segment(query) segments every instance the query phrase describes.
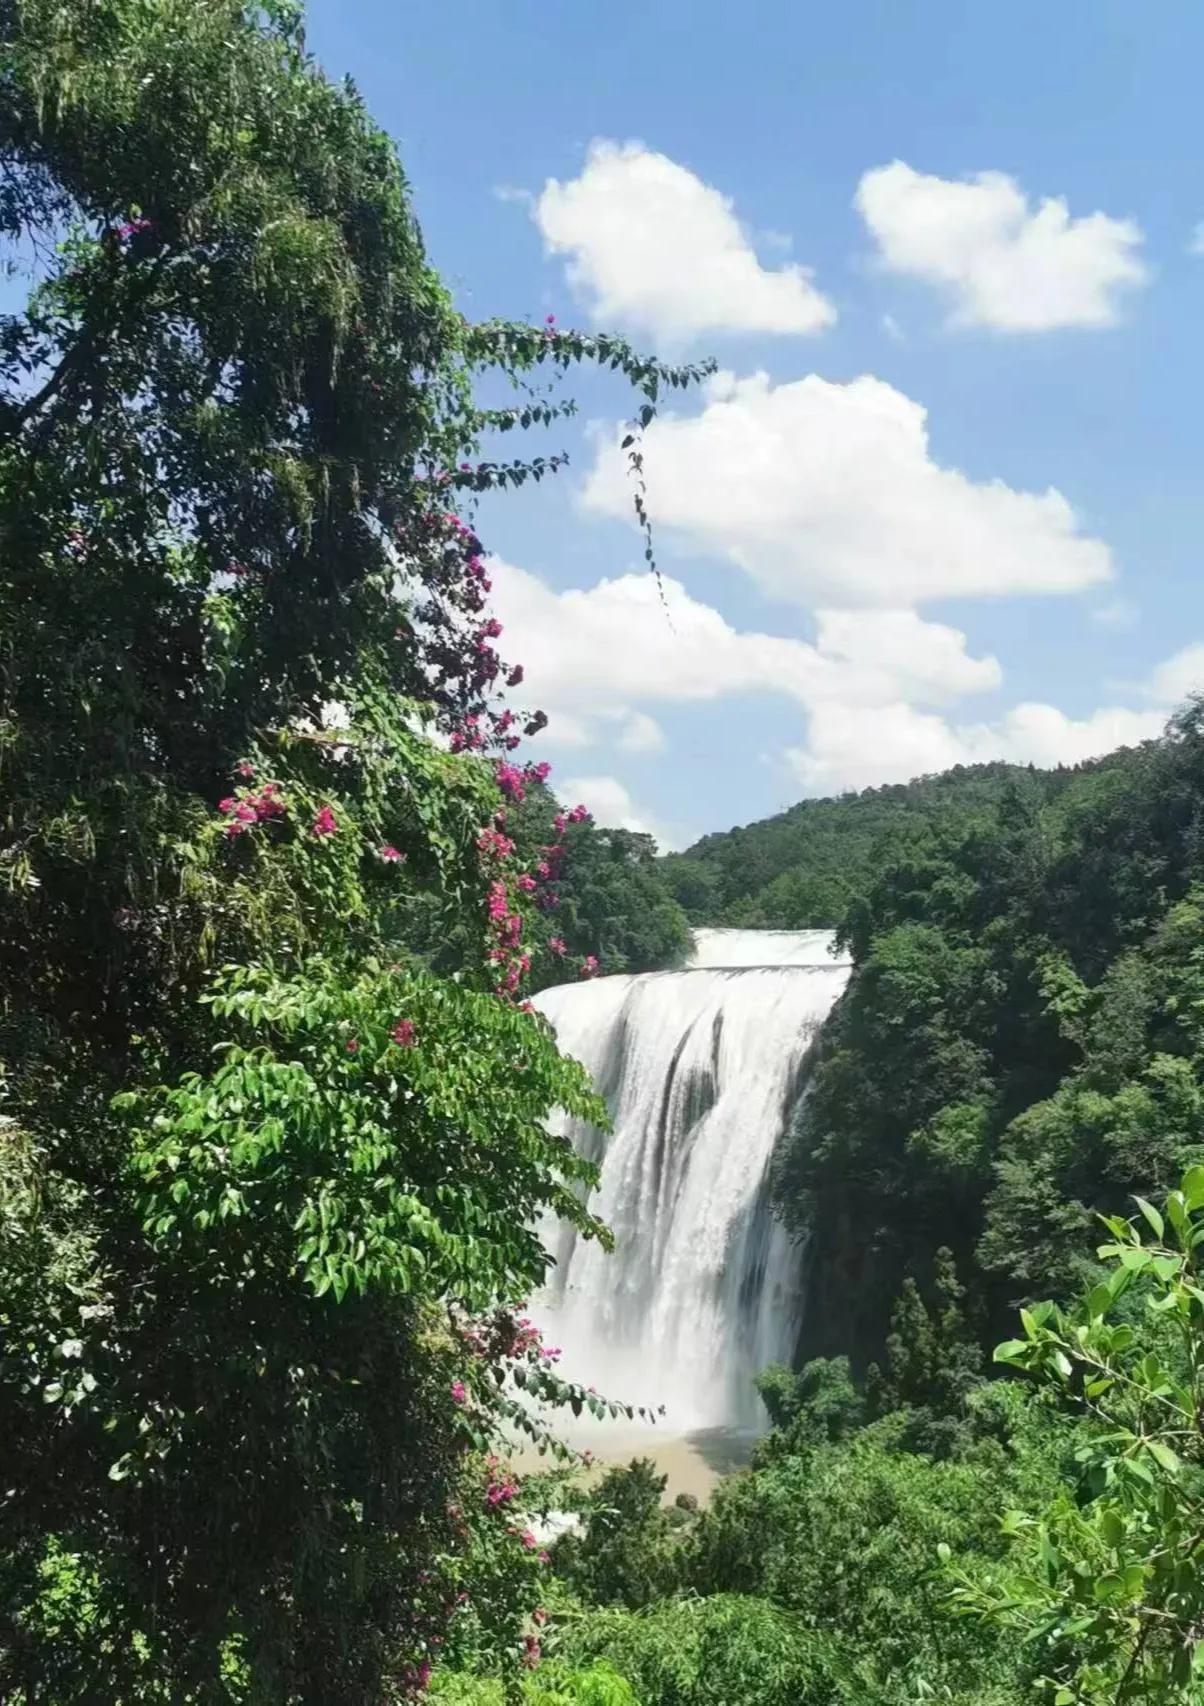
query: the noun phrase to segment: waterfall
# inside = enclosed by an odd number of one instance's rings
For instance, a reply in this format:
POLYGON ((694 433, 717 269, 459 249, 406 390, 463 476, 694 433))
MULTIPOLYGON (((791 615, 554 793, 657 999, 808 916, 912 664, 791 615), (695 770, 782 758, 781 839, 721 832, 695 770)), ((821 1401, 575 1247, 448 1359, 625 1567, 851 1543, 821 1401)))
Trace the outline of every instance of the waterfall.
POLYGON ((539 1313, 563 1351, 563 1373, 628 1401, 665 1406, 667 1427, 674 1433, 755 1424, 758 1404, 751 1379, 765 1363, 789 1359, 798 1328, 799 1256, 770 1213, 768 1172, 774 1149, 805 1095, 804 1063, 811 1040, 848 980, 848 964, 833 959, 831 933, 700 929, 689 968, 547 988, 535 1002, 554 1024, 561 1050, 585 1063, 609 1107, 614 1128, 608 1136, 575 1122, 568 1128, 576 1147, 601 1163, 601 1184, 590 1204, 616 1235, 611 1255, 562 1226, 550 1241, 557 1262, 539 1313))

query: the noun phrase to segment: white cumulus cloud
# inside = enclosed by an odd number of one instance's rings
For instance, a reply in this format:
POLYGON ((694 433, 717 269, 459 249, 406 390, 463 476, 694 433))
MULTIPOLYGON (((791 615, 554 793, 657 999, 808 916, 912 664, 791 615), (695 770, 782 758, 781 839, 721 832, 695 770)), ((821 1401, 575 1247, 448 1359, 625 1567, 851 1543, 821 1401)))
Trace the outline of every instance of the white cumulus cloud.
POLYGON ((1157 666, 1152 672, 1146 687, 1148 695, 1158 703, 1171 707, 1182 702, 1192 693, 1204 692, 1204 643, 1197 642, 1186 646, 1157 666))
POLYGON ((688 704, 756 694, 777 694, 806 709, 823 703, 881 705, 901 697, 915 703, 936 705, 1000 685, 1001 671, 994 657, 972 657, 960 630, 925 620, 910 610, 821 610, 816 615, 816 642, 735 629, 716 609, 694 598, 673 577, 665 577, 662 591, 648 572, 606 579, 591 588, 556 592, 537 576, 496 559, 491 564, 495 606, 515 655, 523 657, 526 695, 552 716, 546 738, 562 745, 615 744, 628 751, 650 751, 662 743, 662 732, 645 707, 657 704, 688 704))
MULTIPOLYGON (((1204 688, 1204 642, 1186 647, 1129 687, 1134 704, 1110 703, 1075 717, 1052 704, 1028 700, 986 718, 972 719, 952 711, 958 700, 999 689, 1004 676, 995 657, 972 655, 963 632, 905 609, 823 608, 815 612, 815 640, 739 630, 670 576, 663 583, 668 615, 653 577, 639 572, 601 581, 592 588, 556 591, 533 574, 496 559, 491 566, 497 605, 516 655, 524 657, 529 702, 546 708, 553 719, 543 739, 560 746, 648 754, 660 748, 664 735, 647 708, 776 695, 797 721, 797 739, 786 719, 780 754, 798 785, 808 794, 836 793, 996 759, 1042 766, 1073 764, 1158 735, 1170 710, 1193 688, 1204 688)), ((676 839, 635 802, 619 777, 584 772, 554 784, 564 800, 584 799, 602 822, 650 831, 667 847, 676 839)))
POLYGON ((1072 218, 1065 199, 1051 196, 1033 207, 1019 184, 1004 172, 990 171, 959 181, 919 172, 900 160, 864 173, 854 202, 876 243, 882 263, 888 270, 923 280, 943 290, 950 298, 954 324, 983 326, 1014 334, 1070 327, 1104 328, 1117 322, 1122 294, 1145 283, 1150 275, 1138 252, 1144 236, 1136 222, 1098 212, 1072 218))
MULTIPOLYGON (((1085 533, 1071 504, 1058 490, 1017 491, 999 480, 977 481, 936 461, 930 451, 924 407, 882 380, 867 376, 840 385, 814 375, 776 385, 762 372, 741 379, 724 372, 707 385, 700 414, 660 417, 651 424, 644 447, 650 507, 658 525, 678 531, 699 549, 726 556, 775 596, 811 606, 883 605, 897 609, 937 597, 1074 592, 1107 581, 1113 572, 1109 548, 1085 533)), ((626 465, 615 441, 602 444, 582 494, 587 508, 626 518, 632 509, 626 465)))
POLYGON ((557 797, 567 803, 582 803, 587 806, 600 826, 607 828, 619 828, 653 835, 661 851, 671 850, 675 845, 675 838, 636 804, 626 786, 613 775, 584 775, 553 781, 557 797))
POLYGON ((959 765, 998 760, 1047 766, 1073 764, 1158 735, 1164 723, 1163 712, 1105 706, 1078 720, 1047 703, 1021 702, 995 723, 959 724, 901 702, 887 707, 821 706, 811 716, 807 743, 787 750, 786 758, 796 778, 809 794, 823 794, 906 780, 959 765))
POLYGON ((814 285, 809 270, 794 263, 768 269, 761 264, 729 198, 674 160, 639 143, 593 142, 580 176, 564 182, 550 178, 533 204, 533 214, 549 253, 565 257, 570 284, 599 323, 627 325, 667 345, 682 345, 710 333, 813 334, 835 322, 835 309, 814 285))

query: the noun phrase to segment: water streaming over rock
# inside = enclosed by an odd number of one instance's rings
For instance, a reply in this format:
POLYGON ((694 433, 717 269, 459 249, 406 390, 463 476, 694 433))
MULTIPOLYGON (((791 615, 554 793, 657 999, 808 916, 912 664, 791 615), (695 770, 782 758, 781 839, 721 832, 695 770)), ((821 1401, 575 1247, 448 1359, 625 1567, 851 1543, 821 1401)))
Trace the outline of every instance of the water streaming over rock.
POLYGON ((701 930, 690 968, 551 988, 536 1001, 555 1026, 561 1049, 586 1064, 610 1107, 614 1128, 609 1137, 582 1125, 570 1129, 576 1147, 602 1161, 602 1181, 591 1206, 612 1226, 617 1246, 610 1255, 563 1228, 552 1241, 558 1264, 539 1313, 564 1351, 563 1372, 616 1396, 663 1405, 672 1432, 753 1424, 758 1412, 751 1376, 769 1361, 789 1359, 798 1325, 798 1255, 770 1214, 768 1172, 774 1149, 805 1095, 805 1061, 810 1041, 847 982, 848 965, 834 959, 828 932, 701 930))

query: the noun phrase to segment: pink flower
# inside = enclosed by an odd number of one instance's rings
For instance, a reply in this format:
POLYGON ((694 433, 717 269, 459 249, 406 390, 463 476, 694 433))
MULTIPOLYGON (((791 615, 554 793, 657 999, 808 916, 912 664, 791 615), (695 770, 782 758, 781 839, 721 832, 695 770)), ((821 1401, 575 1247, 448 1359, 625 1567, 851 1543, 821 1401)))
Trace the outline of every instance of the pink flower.
POLYGON ((258 795, 253 797, 252 804, 258 821, 266 821, 284 816, 286 812, 285 802, 279 798, 279 784, 275 782, 267 782, 262 787, 258 795))
POLYGON ((335 834, 338 827, 331 807, 327 805, 321 808, 316 815, 312 827, 312 833, 319 838, 335 834))
POLYGON ((557 833, 563 833, 568 820, 565 813, 561 812, 555 816, 553 821, 555 829, 557 833))
POLYGON ((398 1046, 407 1048, 415 1046, 415 1027, 413 1021, 407 1018, 399 1020, 390 1033, 392 1039, 398 1046))
POLYGON ((591 814, 588 809, 582 804, 578 804, 572 808, 568 814, 568 821, 575 823, 583 823, 591 821, 591 814))
POLYGON ((500 830, 487 827, 480 832, 477 839, 478 850, 483 854, 492 855, 500 859, 506 859, 514 850, 514 842, 500 830))
POLYGON ((563 956, 566 952, 566 945, 563 939, 558 936, 553 936, 548 939, 547 946, 549 951, 559 956, 563 956))
POLYGON ((360 1046, 359 1040, 353 1037, 348 1039, 345 1046, 346 1052, 353 1055, 359 1052, 360 1046))
POLYGON ((247 780, 253 780, 255 773, 252 763, 248 760, 244 760, 239 762, 236 768, 236 773, 241 777, 247 780))
POLYGON ((541 1649, 539 1641, 536 1637, 529 1635, 524 1639, 524 1651, 523 1662, 525 1666, 532 1669, 536 1668, 541 1660, 541 1649))
POLYGON ((542 783, 546 781, 551 772, 551 766, 546 760, 536 764, 528 765, 526 769, 527 780, 532 780, 542 783))
POLYGON ((542 1625, 546 1623, 548 1614, 546 1610, 542 1608, 536 1608, 533 1613, 533 1619, 538 1625, 542 1625))
POLYGON ((555 325, 556 320, 556 316, 553 314, 547 314, 545 323, 549 326, 555 325))
POLYGON ((234 813, 237 808, 238 802, 234 797, 227 797, 219 802, 218 808, 223 814, 228 815, 234 813))
POLYGON ((531 1530, 527 1529, 521 1532, 520 1538, 525 1549, 530 1550, 538 1550, 538 1542, 531 1530))
POLYGON ((499 761, 495 767, 495 779, 502 792, 517 803, 522 803, 525 797, 525 778, 523 772, 513 765, 505 761, 499 761))
POLYGON ((522 891, 528 893, 534 892, 537 885, 535 879, 531 876, 524 873, 517 878, 517 887, 522 891))
POLYGON ((388 864, 400 862, 404 859, 404 855, 392 844, 386 844, 379 849, 378 855, 382 861, 388 864))
POLYGON ((587 955, 580 968, 580 976, 584 978, 591 978, 598 974, 599 967, 599 963, 597 959, 594 955, 587 955))
POLYGON ((451 1392, 453 1400, 457 1405, 464 1405, 467 1401, 467 1392, 463 1382, 458 1379, 451 1384, 451 1392))
POLYGON ((552 876, 552 867, 546 860, 539 863, 537 867, 537 874, 539 878, 545 881, 549 880, 552 876))

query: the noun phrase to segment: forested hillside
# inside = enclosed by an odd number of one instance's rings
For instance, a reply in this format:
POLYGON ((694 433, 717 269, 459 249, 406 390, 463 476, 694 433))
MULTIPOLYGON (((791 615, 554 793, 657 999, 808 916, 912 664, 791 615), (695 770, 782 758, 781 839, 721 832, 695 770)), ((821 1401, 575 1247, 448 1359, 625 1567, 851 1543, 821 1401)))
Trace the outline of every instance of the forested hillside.
POLYGON ((1115 754, 1094 764, 1048 770, 997 763, 957 768, 944 773, 828 799, 808 799, 769 819, 707 835, 682 853, 665 856, 660 863, 667 883, 693 924, 790 929, 838 927, 852 900, 863 892, 877 869, 881 849, 903 834, 993 810, 1015 786, 1024 786, 1030 799, 1053 800, 1077 777, 1118 762, 1115 754))
POLYGON ((1009 1309, 1035 1295, 1065 1293, 1083 1278, 1095 1241, 1094 1211, 1122 1212, 1135 1191, 1158 1194, 1200 1153, 1201 1066, 1204 1048, 1198 980, 1204 959, 1200 883, 1204 808, 1204 716, 1198 703, 1181 713, 1165 737, 1076 772, 1004 774, 992 779, 992 795, 937 793, 937 810, 878 844, 874 872, 840 925, 856 967, 850 990, 827 1028, 807 1116, 779 1167, 778 1200, 790 1223, 814 1237, 814 1300, 806 1335, 815 1348, 872 1355, 882 1344, 891 1299, 908 1273, 925 1282, 937 1246, 952 1247, 986 1334, 1003 1327, 1009 1309))

